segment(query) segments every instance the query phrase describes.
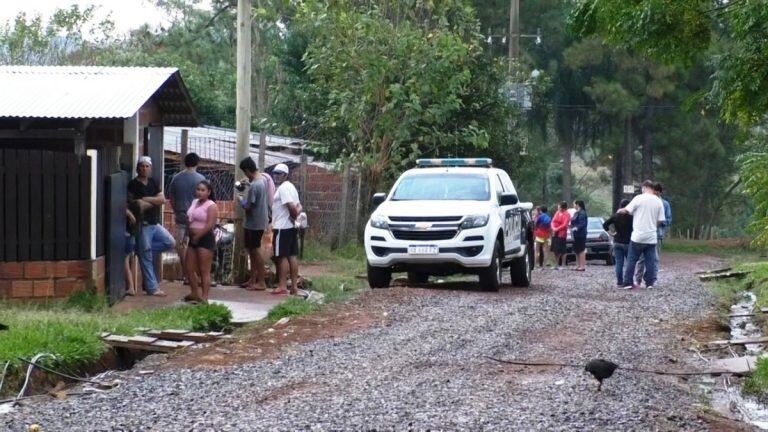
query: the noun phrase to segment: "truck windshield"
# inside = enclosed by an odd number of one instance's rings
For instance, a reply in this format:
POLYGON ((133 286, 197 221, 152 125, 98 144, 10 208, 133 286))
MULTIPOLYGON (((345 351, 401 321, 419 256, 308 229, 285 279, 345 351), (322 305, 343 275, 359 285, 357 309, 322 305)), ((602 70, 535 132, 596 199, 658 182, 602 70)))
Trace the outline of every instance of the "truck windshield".
POLYGON ((490 199, 490 186, 487 176, 479 174, 442 174, 426 174, 412 175, 402 179, 393 195, 392 200, 398 201, 419 200, 449 200, 486 201, 490 199))

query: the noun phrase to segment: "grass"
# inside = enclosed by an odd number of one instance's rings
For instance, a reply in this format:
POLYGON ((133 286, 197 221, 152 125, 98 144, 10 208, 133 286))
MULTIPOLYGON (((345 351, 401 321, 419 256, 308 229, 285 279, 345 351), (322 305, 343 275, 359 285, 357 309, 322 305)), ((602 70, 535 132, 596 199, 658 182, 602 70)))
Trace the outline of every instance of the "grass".
POLYGON ((352 275, 365 273, 365 252, 363 246, 354 242, 350 242, 337 248, 333 249, 314 241, 309 241, 305 244, 304 255, 301 261, 307 263, 313 264, 322 263, 330 266, 330 268, 338 273, 352 275))
POLYGON ((750 239, 729 239, 707 240, 694 240, 674 238, 664 240, 662 252, 695 254, 702 255, 709 255, 721 257, 757 258, 759 252, 750 247, 750 239))
POLYGON ((757 362, 756 368, 751 375, 746 378, 743 383, 742 392, 743 394, 756 396, 765 397, 766 393, 768 390, 768 358, 760 358, 757 362))
POLYGON ((103 298, 95 294, 78 294, 63 301, 53 302, 0 304, 0 321, 10 327, 0 335, 0 366, 7 361, 17 368, 22 364, 18 357, 29 358, 41 352, 53 353, 60 361, 60 365, 73 369, 84 367, 98 360, 108 348, 99 338, 101 331, 125 335, 136 335, 138 327, 162 329, 167 328, 188 329, 198 331, 221 330, 229 325, 231 313, 226 307, 219 305, 179 306, 150 310, 138 310, 123 314, 116 314, 107 309, 103 298))
POLYGON ((325 295, 323 304, 313 303, 297 297, 291 297, 281 304, 276 306, 270 310, 267 317, 267 321, 274 322, 286 317, 296 317, 310 314, 321 310, 325 305, 343 303, 355 296, 358 292, 364 288, 363 282, 350 276, 319 276, 312 279, 312 283, 311 290, 320 292, 325 295))

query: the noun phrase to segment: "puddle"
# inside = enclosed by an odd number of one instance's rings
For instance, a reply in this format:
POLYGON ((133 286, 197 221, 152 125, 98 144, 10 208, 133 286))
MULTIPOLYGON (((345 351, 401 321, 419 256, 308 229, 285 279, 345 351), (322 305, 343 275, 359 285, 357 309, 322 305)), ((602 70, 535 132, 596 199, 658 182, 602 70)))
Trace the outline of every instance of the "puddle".
MULTIPOLYGON (((741 386, 735 380, 731 381, 728 377, 703 377, 700 383, 705 391, 711 394, 713 408, 722 415, 753 425, 763 430, 768 430, 768 407, 758 402, 756 398, 742 395, 741 386)), ((730 334, 731 340, 738 339, 753 338, 762 336, 760 328, 755 325, 751 316, 744 317, 732 317, 730 323, 731 330, 730 334)), ((756 300, 755 295, 751 292, 744 292, 741 298, 735 305, 731 306, 731 314, 747 314, 753 312, 756 300)), ((745 349, 745 355, 752 356, 766 355, 764 347, 758 344, 746 344, 745 349)))

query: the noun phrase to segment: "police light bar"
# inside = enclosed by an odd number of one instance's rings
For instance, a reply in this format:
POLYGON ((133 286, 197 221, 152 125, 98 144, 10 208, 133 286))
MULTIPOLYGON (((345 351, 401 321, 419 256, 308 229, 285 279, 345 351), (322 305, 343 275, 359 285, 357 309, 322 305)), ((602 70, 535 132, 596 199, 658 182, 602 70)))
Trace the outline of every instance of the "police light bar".
POLYGON ((490 167, 492 164, 492 159, 488 158, 451 158, 447 159, 417 159, 417 166, 421 168, 430 167, 460 167, 464 166, 469 167, 490 167))

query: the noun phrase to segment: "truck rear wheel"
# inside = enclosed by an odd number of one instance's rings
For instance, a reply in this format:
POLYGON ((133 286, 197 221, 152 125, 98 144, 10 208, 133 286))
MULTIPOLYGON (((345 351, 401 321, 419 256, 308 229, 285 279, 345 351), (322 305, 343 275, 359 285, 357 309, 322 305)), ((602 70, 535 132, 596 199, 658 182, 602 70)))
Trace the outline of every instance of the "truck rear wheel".
POLYGON ((513 260, 510 267, 510 272, 512 284, 519 287, 529 287, 531 283, 532 271, 532 243, 528 243, 525 248, 525 252, 523 256, 513 260))
POLYGON ((381 267, 374 267, 367 263, 367 275, 370 288, 374 289, 377 288, 388 288, 390 284, 391 280, 391 271, 389 268, 381 267))
POLYGON ((488 291, 499 291, 501 284, 503 271, 502 254, 500 250, 500 243, 496 242, 494 249, 494 253, 490 265, 479 272, 479 282, 482 289, 488 291))
POLYGON ((418 272, 409 272, 408 271, 407 276, 408 283, 413 284, 423 284, 427 283, 429 279, 429 275, 424 273, 418 272))

